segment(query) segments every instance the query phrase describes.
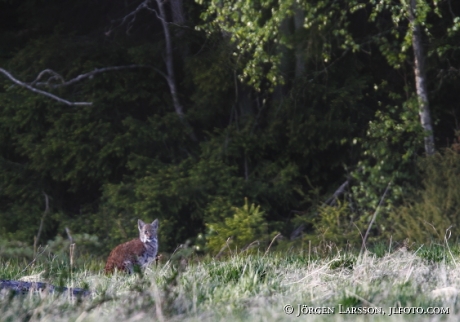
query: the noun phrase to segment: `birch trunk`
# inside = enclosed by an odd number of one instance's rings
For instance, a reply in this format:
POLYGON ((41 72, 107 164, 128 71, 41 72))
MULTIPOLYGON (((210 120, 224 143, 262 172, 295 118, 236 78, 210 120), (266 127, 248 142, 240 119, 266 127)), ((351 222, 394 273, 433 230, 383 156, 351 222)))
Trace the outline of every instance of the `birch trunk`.
POLYGON ((155 0, 158 6, 159 12, 159 17, 161 21, 163 29, 165 40, 165 61, 167 73, 166 76, 167 81, 173 101, 173 105, 176 113, 180 119, 190 131, 190 136, 192 140, 197 141, 197 139, 190 125, 185 118, 184 109, 179 99, 174 69, 174 64, 172 43, 172 39, 167 20, 167 16, 164 7, 164 0, 155 0))
POLYGON ((168 25, 167 21, 167 17, 164 9, 164 5, 162 0, 156 0, 159 10, 160 18, 162 25, 165 38, 165 47, 166 55, 165 60, 167 72, 167 81, 173 101, 174 108, 176 112, 181 120, 184 118, 183 107, 179 101, 176 83, 174 69, 173 55, 171 35, 168 25))
POLYGON ((428 93, 426 85, 426 76, 424 66, 424 55, 422 41, 422 32, 420 24, 416 18, 416 9, 417 7, 416 0, 411 0, 409 11, 409 19, 412 29, 412 43, 414 54, 414 70, 419 109, 419 113, 421 124, 426 134, 424 140, 426 154, 431 155, 435 153, 434 136, 428 98, 428 93))

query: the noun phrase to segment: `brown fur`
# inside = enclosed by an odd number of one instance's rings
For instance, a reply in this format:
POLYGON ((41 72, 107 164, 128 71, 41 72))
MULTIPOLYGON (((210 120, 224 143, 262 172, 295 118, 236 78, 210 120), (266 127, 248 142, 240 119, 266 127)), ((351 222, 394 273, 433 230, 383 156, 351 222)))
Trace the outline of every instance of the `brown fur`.
POLYGON ((139 231, 139 238, 129 241, 114 248, 109 255, 106 263, 105 270, 106 273, 112 273, 116 269, 131 273, 133 272, 134 265, 139 265, 144 268, 155 259, 158 249, 158 241, 157 236, 158 220, 156 220, 150 224, 146 224, 141 220, 138 221, 139 231))
POLYGON ((113 273, 115 268, 123 271, 127 271, 126 261, 135 262, 137 261, 137 257, 142 255, 145 251, 145 247, 144 243, 139 240, 141 239, 134 239, 123 244, 119 245, 113 249, 108 258, 105 268, 105 273, 113 273))

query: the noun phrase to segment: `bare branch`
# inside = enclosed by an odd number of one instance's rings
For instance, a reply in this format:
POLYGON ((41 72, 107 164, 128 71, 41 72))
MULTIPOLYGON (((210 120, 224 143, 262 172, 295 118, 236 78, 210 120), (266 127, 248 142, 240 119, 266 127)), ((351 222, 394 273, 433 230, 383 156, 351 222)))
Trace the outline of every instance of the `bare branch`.
POLYGON ((164 17, 163 17, 154 9, 147 6, 144 8, 154 13, 159 20, 163 22, 162 23, 169 25, 173 25, 179 27, 188 29, 192 29, 186 26, 177 24, 178 23, 170 22, 166 21, 164 17))
POLYGON ((35 93, 37 93, 43 95, 70 106, 88 106, 92 105, 92 102, 72 102, 68 101, 48 92, 40 90, 30 85, 19 80, 14 77, 7 71, 2 68, 0 68, 0 72, 2 73, 13 82, 18 85, 27 89, 35 93))
POLYGON ((134 65, 117 66, 98 68, 90 72, 78 75, 74 78, 67 81, 58 73, 50 69, 46 69, 40 72, 35 80, 31 83, 25 83, 17 79, 4 69, 0 68, 0 72, 16 84, 33 92, 43 95, 70 106, 89 106, 93 104, 92 102, 71 102, 48 92, 36 88, 37 86, 48 87, 54 89, 69 86, 85 79, 92 79, 95 75, 107 72, 116 71, 127 69, 146 68, 152 69, 161 75, 163 78, 168 79, 168 76, 160 70, 152 66, 142 65, 134 65), (38 82, 47 74, 51 75, 46 82, 38 82), (53 84, 54 81, 59 81, 62 83, 53 84))
POLYGON ((41 234, 44 222, 44 220, 46 216, 49 212, 49 197, 44 191, 43 194, 45 198, 45 210, 41 219, 39 229, 37 234, 35 238, 34 239, 34 255, 38 254, 37 253, 37 247, 41 234))
POLYGON ((379 210, 391 185, 392 182, 390 181, 387 186, 372 217, 366 232, 363 239, 362 243, 362 247, 360 253, 361 255, 366 248, 366 242, 370 231, 375 220, 379 210))
POLYGON ((337 200, 345 191, 349 184, 349 180, 346 180, 334 193, 325 203, 326 204, 332 206, 336 204, 337 200))
POLYGON ((72 85, 78 82, 87 78, 92 79, 95 75, 106 72, 124 70, 124 69, 147 68, 153 69, 159 73, 164 77, 167 76, 162 72, 154 67, 143 65, 128 65, 124 66, 114 66, 110 67, 98 68, 90 72, 83 74, 81 74, 74 78, 68 81, 64 81, 64 78, 57 73, 52 70, 48 69, 42 71, 34 82, 29 85, 43 86, 47 86, 51 88, 58 88, 67 86, 72 85), (37 82, 42 76, 47 73, 54 75, 49 78, 47 82, 37 82), (56 79, 58 79, 63 83, 59 84, 52 84, 49 82, 56 79))
POLYGON ((450 13, 452 17, 453 20, 454 18, 455 20, 456 16, 453 11, 452 9, 451 0, 448 0, 448 5, 450 13))
POLYGON ((50 81, 55 80, 59 80, 64 83, 64 81, 63 77, 54 71, 50 69, 46 69, 39 73, 39 74, 35 80, 29 85, 34 86, 36 86, 37 82, 45 75, 47 74, 51 74, 52 76, 48 79, 47 83, 50 83, 50 81))
MULTIPOLYGON (((136 9, 132 11, 121 19, 117 19, 112 21, 112 25, 113 24, 117 21, 121 21, 118 27, 124 25, 129 19, 128 26, 126 33, 128 34, 137 17, 137 13, 148 6, 148 3, 152 0, 146 0, 139 4, 136 8, 136 9)), ((106 36, 110 36, 110 35, 116 27, 115 28, 111 28, 106 32, 105 33, 106 36)))

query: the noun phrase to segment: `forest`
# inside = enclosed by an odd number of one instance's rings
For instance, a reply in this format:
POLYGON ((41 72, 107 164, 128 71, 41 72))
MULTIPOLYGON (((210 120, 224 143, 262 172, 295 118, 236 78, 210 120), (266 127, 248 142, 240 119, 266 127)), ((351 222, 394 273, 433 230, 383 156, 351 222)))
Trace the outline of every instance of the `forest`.
POLYGON ((242 250, 256 243, 281 249, 302 243, 362 246, 362 242, 388 241, 424 243, 459 237, 460 227, 460 2, 451 0, 253 0, 127 0, 0 0, 0 243, 40 246, 72 238, 92 253, 104 257, 113 246, 137 236, 137 220, 152 221, 159 218, 160 251, 173 252, 180 244, 192 245, 197 252, 217 254, 227 244, 242 250))

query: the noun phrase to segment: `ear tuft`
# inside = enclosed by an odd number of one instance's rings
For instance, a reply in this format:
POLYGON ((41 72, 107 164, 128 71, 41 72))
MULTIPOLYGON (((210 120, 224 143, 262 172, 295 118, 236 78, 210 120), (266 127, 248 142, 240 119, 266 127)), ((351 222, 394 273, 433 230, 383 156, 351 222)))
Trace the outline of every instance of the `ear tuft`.
POLYGON ((145 225, 145 223, 140 219, 138 219, 138 227, 140 231, 145 225))

